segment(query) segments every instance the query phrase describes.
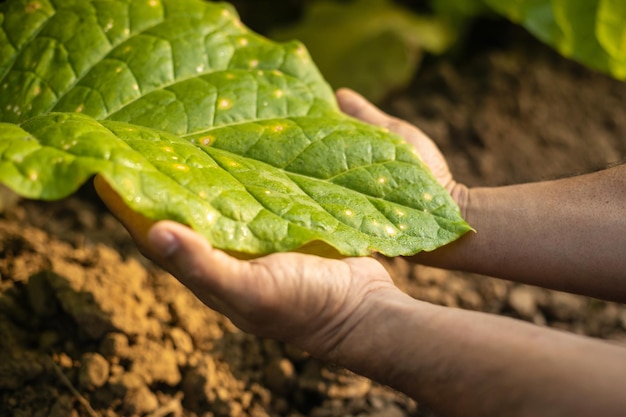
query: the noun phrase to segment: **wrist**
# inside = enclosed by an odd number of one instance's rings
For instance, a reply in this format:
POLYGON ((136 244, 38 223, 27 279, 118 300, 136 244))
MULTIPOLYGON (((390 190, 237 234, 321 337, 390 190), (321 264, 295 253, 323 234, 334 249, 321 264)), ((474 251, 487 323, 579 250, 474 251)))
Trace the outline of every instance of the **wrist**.
POLYGON ((420 338, 419 331, 440 307, 414 299, 395 287, 373 292, 359 307, 345 328, 345 332, 323 359, 385 384, 389 385, 406 392, 406 387, 419 371, 413 367, 417 363, 412 360, 415 355, 415 340, 420 338))
POLYGON ((461 214, 463 218, 467 220, 468 211, 469 211, 471 189, 465 185, 454 181, 446 187, 451 197, 455 201, 459 208, 461 214))

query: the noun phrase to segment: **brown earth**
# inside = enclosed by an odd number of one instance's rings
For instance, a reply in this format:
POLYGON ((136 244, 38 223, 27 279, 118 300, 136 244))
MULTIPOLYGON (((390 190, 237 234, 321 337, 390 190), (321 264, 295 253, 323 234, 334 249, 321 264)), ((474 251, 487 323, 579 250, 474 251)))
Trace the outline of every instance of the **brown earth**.
MULTIPOLYGON (((344 370, 322 364, 293 347, 243 334, 225 318, 204 307, 177 281, 142 258, 123 229, 87 192, 57 203, 5 200, 0 216, 0 416, 74 416, 317 416, 425 416, 431 414, 404 396, 344 370)), ((514 32, 509 41, 460 57, 428 62, 409 90, 393 95, 383 106, 390 112, 416 123, 440 144, 459 180, 471 185, 495 185, 554 178, 595 170, 626 159, 626 85, 564 60, 522 33, 507 26, 505 30, 514 32)), ((402 259, 385 262, 399 286, 414 297, 439 304, 491 312, 626 344, 626 310, 622 305, 511 283, 491 278, 406 264, 402 259)))

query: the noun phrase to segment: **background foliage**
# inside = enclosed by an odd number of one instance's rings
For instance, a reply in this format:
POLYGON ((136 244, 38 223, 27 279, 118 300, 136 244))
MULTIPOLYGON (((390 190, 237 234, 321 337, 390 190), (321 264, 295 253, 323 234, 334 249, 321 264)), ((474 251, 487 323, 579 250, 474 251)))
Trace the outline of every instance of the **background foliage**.
POLYGON ((360 91, 373 101, 380 101, 388 92, 405 88, 420 63, 423 53, 436 54, 467 48, 466 34, 469 27, 484 24, 485 20, 508 19, 520 25, 543 42, 551 46, 564 56, 621 80, 626 79, 626 0, 522 0, 516 1, 494 0, 423 0, 419 1, 381 0, 280 0, 276 2, 243 0, 235 0, 246 21, 260 31, 281 39, 295 37, 307 44, 314 58, 319 61, 321 70, 334 86, 348 86, 360 91), (328 10, 323 19, 320 13, 322 7, 328 10), (375 11, 368 15, 361 11, 366 8, 375 11), (271 6, 273 13, 264 13, 271 6))

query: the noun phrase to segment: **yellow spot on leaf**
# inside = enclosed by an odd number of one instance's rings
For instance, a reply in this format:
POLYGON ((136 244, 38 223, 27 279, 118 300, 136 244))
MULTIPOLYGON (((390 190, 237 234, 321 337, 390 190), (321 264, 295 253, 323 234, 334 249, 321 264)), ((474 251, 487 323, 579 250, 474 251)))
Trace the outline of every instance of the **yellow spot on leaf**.
POLYGON ((255 59, 249 61, 249 66, 250 68, 254 68, 258 67, 259 63, 259 60, 255 59))
POLYGON ((274 91, 274 97, 278 98, 282 98, 284 95, 284 94, 283 90, 279 89, 278 89, 274 91))
POLYGON ((215 140, 216 139, 212 136, 205 136, 199 139, 199 143, 204 146, 210 146, 215 140))
POLYGON ((75 112, 79 113, 83 112, 84 108, 84 105, 82 104, 78 106, 75 110, 75 112))
POLYGON ((28 174, 28 179, 32 181, 36 181, 38 178, 38 172, 34 171, 30 171, 28 174))
POLYGON ((174 169, 182 171, 189 171, 189 167, 187 165, 181 164, 174 164, 173 167, 174 169))
POLYGON ((38 10, 42 7, 42 5, 39 1, 35 1, 27 4, 24 12, 28 14, 36 12, 38 10))
POLYGON ((285 130, 285 126, 281 124, 276 124, 278 125, 273 126, 272 130, 276 133, 283 132, 281 131, 285 130))
POLYGON ((243 38, 239 38, 238 43, 240 46, 244 46, 248 45, 249 42, 247 38, 241 37, 243 38))
POLYGON ((72 147, 77 145, 77 141, 76 140, 72 140, 74 141, 68 142, 63 144, 62 148, 65 150, 68 150, 72 147))
POLYGON ((424 193, 423 196, 424 200, 428 202, 432 200, 433 198, 433 196, 429 193, 424 193))
POLYGON ((233 105, 233 104, 232 100, 225 98, 223 98, 218 101, 218 109, 222 110, 226 110, 230 109, 233 105))

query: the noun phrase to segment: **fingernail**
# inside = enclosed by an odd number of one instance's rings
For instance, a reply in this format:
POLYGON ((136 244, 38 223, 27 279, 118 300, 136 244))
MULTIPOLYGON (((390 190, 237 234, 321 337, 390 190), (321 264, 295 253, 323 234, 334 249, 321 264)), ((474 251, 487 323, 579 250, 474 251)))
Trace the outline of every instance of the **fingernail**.
POLYGON ((159 228, 150 230, 149 235, 149 240, 154 250, 158 252, 159 255, 167 257, 171 255, 179 248, 180 244, 179 240, 174 234, 169 231, 164 230, 157 229, 159 228))

